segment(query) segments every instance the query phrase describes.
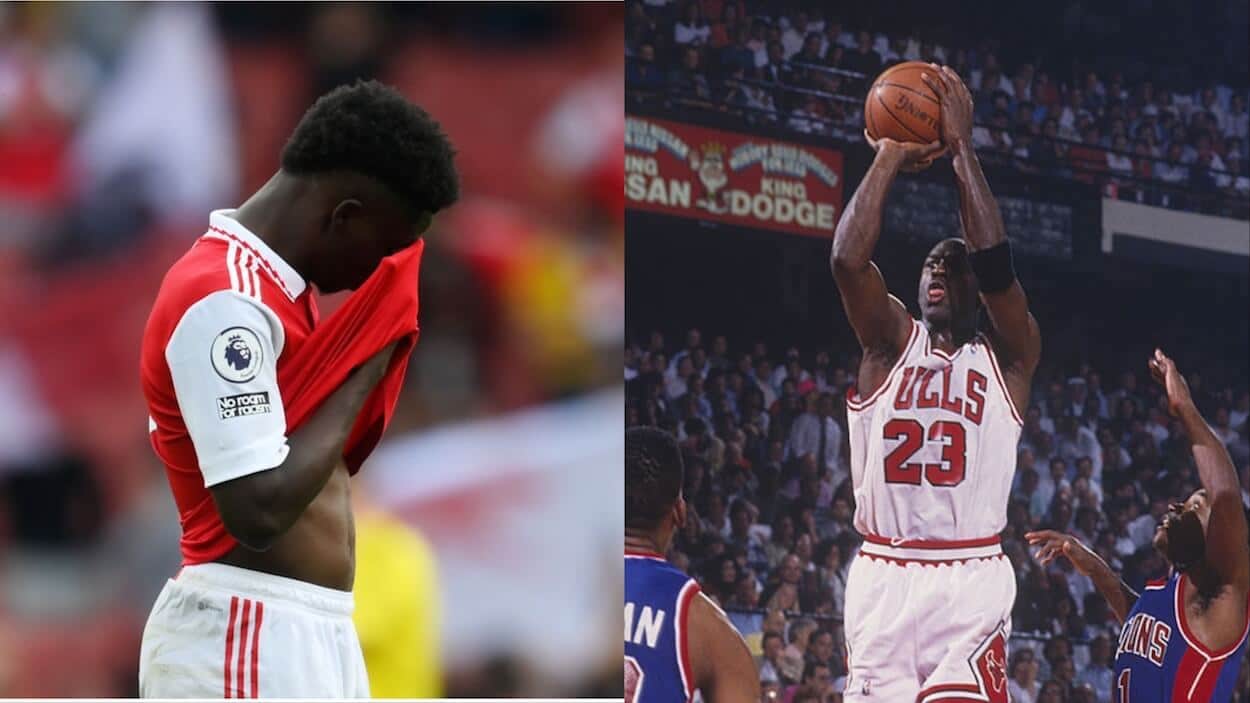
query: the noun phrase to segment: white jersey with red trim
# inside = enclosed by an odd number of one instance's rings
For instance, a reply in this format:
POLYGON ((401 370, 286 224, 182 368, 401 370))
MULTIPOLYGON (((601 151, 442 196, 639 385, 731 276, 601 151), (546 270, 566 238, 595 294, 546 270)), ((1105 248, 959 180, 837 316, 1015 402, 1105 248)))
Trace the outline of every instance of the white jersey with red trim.
POLYGON ((996 357, 985 335, 979 335, 949 355, 931 346, 928 327, 915 319, 905 348, 880 387, 864 398, 852 390, 847 399, 852 475, 856 505, 854 525, 861 534, 878 536, 895 541, 951 541, 976 540, 996 535, 1004 528, 1022 421, 1008 394, 996 357))

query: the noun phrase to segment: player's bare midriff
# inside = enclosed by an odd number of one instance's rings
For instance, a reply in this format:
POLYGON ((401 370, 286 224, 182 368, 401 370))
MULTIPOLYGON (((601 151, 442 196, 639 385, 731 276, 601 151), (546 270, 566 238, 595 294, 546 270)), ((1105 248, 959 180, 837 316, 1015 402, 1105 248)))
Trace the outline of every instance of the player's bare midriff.
POLYGON ((268 551, 258 552, 239 545, 218 561, 225 564, 290 578, 337 590, 351 591, 354 580, 354 520, 351 507, 350 478, 346 465, 340 462, 322 490, 288 531, 279 538, 268 551))

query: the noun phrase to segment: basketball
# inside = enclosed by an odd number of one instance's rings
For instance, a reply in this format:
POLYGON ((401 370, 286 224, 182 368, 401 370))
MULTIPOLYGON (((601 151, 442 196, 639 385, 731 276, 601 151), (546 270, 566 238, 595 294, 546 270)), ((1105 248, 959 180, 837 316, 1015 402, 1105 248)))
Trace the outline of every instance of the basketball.
POLYGON ((922 71, 933 75, 934 69, 924 62, 909 61, 894 66, 881 73, 870 88, 866 97, 864 113, 868 133, 874 139, 887 138, 902 142, 929 143, 939 139, 940 104, 936 94, 921 79, 922 71))

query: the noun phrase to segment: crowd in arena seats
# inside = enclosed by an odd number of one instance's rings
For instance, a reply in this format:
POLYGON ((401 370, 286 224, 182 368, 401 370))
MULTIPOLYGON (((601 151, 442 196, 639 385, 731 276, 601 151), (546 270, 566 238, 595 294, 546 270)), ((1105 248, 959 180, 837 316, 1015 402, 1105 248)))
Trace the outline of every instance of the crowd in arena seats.
MULTIPOLYGON (((785 701, 837 702, 846 672, 841 622, 848 569, 862 539, 851 524, 855 505, 850 479, 844 396, 855 381, 859 353, 790 348, 779 354, 762 342, 736 347, 723 335, 706 340, 692 328, 679 348, 657 331, 625 348, 628 425, 657 425, 676 434, 684 451, 688 518, 668 556, 725 608, 757 657, 763 690, 785 701)), ((1146 377, 1144 364, 1117 368, 1042 369, 1036 377, 1020 440, 1003 546, 1016 571, 1018 588, 1010 647, 1009 684, 1013 702, 1111 700, 1112 664, 1120 629, 1092 582, 1061 559, 1044 568, 1031 556, 1022 535, 1033 529, 1053 529, 1073 534, 1097 552, 1135 589, 1166 572, 1166 564, 1149 542, 1169 502, 1186 497, 1200 485, 1180 424, 1168 415, 1165 395, 1146 377)), ((1230 450, 1250 510, 1250 389, 1207 386, 1198 368, 1187 373, 1197 405, 1230 450)), ((1250 662, 1243 662, 1239 690, 1250 691, 1250 662)))
POLYGON ((993 48, 944 46, 903 34, 872 33, 861 27, 846 26, 819 3, 799 3, 803 9, 782 13, 772 4, 755 4, 759 12, 748 17, 744 0, 687 0, 679 2, 631 0, 626 18, 627 92, 632 99, 739 112, 748 123, 776 125, 793 131, 859 141, 864 124, 862 106, 868 84, 885 68, 903 61, 917 60, 950 65, 962 76, 974 96, 976 126, 972 138, 984 161, 1012 165, 1020 171, 1101 184, 1109 196, 1186 209, 1198 206, 1179 192, 1244 201, 1250 193, 1247 88, 1214 83, 1169 89, 1148 79, 1129 84, 1122 72, 1102 74, 1027 62, 1004 66, 993 48))

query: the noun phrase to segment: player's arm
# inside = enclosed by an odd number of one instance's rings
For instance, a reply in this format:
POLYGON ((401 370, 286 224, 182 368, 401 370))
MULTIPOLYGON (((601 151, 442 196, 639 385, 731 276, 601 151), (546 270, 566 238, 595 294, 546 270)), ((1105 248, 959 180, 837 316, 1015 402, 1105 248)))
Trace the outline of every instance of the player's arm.
POLYGON ((1121 625, 1138 598, 1138 594, 1128 587, 1100 556, 1072 536, 1051 530, 1028 532, 1025 536, 1031 546, 1040 546, 1035 556, 1043 567, 1059 556, 1067 557, 1079 572, 1089 577, 1098 591, 1105 599, 1121 625))
POLYGON ((876 156, 848 204, 835 229, 830 262, 833 274, 849 320, 864 350, 882 350, 900 352, 910 333, 911 319, 902 303, 890 296, 880 271, 871 260, 881 229, 884 201, 891 185, 900 170, 914 171, 926 167, 940 153, 941 147, 937 142, 927 145, 902 143, 887 139, 875 140, 867 139, 876 151, 876 156))
POLYGON ((276 359, 281 348, 282 326, 275 316, 258 302, 232 291, 220 291, 204 298, 187 310, 164 350, 179 407, 196 452, 199 467, 227 530, 242 544, 254 550, 267 550, 295 521, 324 486, 341 459, 343 447, 366 398, 383 375, 394 348, 390 346, 368 361, 331 394, 300 429, 287 437, 285 413, 277 382, 276 359), (247 357, 233 366, 222 356, 222 337, 239 337, 247 357))
POLYGON ((746 643, 721 610, 700 592, 692 601, 689 615, 688 648, 692 655, 691 665, 695 679, 695 687, 700 690, 703 700, 709 703, 758 703, 760 696, 758 672, 746 643))
POLYGON ((943 141, 951 151, 960 201, 960 218, 965 240, 968 246, 997 342, 1008 357, 1007 362, 1031 375, 1040 358, 1041 344, 1039 327, 1029 311, 1027 298, 1013 271, 1002 214, 990 189, 972 144, 973 106, 971 95, 957 73, 948 67, 934 67, 933 72, 922 74, 922 79, 937 93, 941 106, 941 128, 943 141))
POLYGON ((1170 413, 1179 420, 1189 439, 1196 466, 1210 505, 1210 515, 1205 533, 1206 561, 1219 576, 1222 584, 1232 584, 1244 594, 1250 587, 1250 551, 1247 547, 1248 528, 1242 504, 1238 477, 1227 449, 1203 418, 1194 404, 1186 381, 1176 367, 1174 361, 1156 349, 1154 356, 1148 363, 1152 376, 1166 388, 1170 413))

